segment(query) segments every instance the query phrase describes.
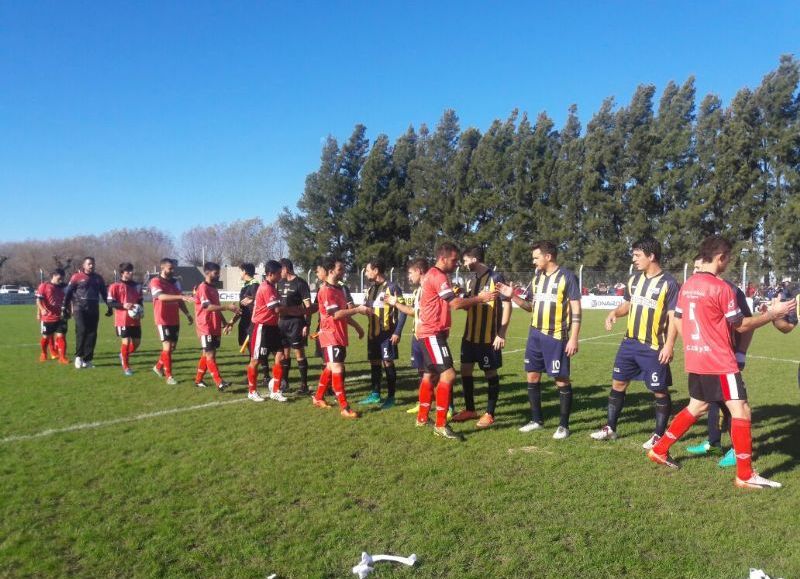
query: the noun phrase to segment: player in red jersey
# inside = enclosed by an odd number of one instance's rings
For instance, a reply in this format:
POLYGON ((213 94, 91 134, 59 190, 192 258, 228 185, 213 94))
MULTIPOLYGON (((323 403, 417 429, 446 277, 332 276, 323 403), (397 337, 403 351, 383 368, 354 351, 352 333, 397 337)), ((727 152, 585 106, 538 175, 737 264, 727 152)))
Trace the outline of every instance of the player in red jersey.
POLYGON ((710 402, 723 402, 731 414, 731 437, 735 451, 737 472, 735 483, 737 487, 760 489, 781 487, 780 483, 761 477, 752 467, 751 411, 747 401, 747 394, 737 363, 730 335, 731 326, 739 333, 751 331, 784 317, 797 306, 795 300, 780 303, 776 300, 768 312, 758 317, 744 318, 737 304, 735 294, 729 285, 717 276, 724 272, 730 261, 732 244, 718 235, 703 240, 699 252, 702 263, 700 271, 689 278, 680 290, 675 316, 682 323, 677 327, 683 339, 685 366, 688 376, 690 400, 688 406, 677 415, 661 439, 647 454, 651 461, 670 467, 679 468, 667 451, 706 412, 710 402))
POLYGON ((476 296, 465 298, 457 298, 447 276, 456 269, 459 258, 459 250, 454 244, 446 242, 437 247, 435 265, 429 269, 422 281, 419 302, 419 320, 416 332, 422 347, 424 373, 420 383, 419 396, 419 409, 417 417, 417 426, 426 426, 434 391, 433 375, 438 374, 438 386, 436 386, 436 419, 434 434, 447 439, 460 439, 447 424, 447 416, 453 384, 456 376, 453 364, 452 354, 447 341, 451 325, 451 309, 464 309, 480 303, 487 303, 499 297, 496 291, 482 291, 476 296))
POLYGON ((322 408, 329 408, 323 397, 331 384, 341 410, 341 415, 346 418, 358 418, 359 414, 351 410, 347 401, 344 382, 346 351, 348 344, 348 319, 357 314, 369 315, 372 310, 366 306, 353 306, 349 304, 344 290, 340 284, 342 274, 337 272, 337 265, 335 259, 327 258, 320 263, 325 272, 325 281, 319 289, 317 295, 320 322, 319 341, 326 366, 322 373, 317 391, 312 401, 315 406, 322 408))
POLYGON ((255 296, 253 307, 250 342, 250 362, 248 366, 248 398, 255 402, 261 402, 265 400, 257 390, 258 370, 259 363, 269 372, 269 355, 274 354, 274 363, 272 367, 272 378, 269 383, 270 399, 285 403, 287 399, 280 391, 284 369, 282 365, 284 354, 282 339, 279 326, 279 315, 305 316, 305 306, 281 306, 281 302, 275 285, 280 278, 282 268, 280 263, 270 259, 265 265, 265 280, 260 284, 255 296))
POLYGON ((166 383, 174 386, 178 383, 172 375, 172 353, 176 347, 179 335, 179 310, 185 314, 190 326, 194 322, 186 306, 186 302, 194 302, 193 298, 189 296, 183 296, 179 283, 173 277, 175 260, 166 257, 160 261, 160 274, 150 280, 149 286, 154 306, 154 319, 162 346, 161 356, 152 370, 159 376, 166 376, 166 383))
POLYGON ((220 276, 220 265, 213 262, 206 262, 203 267, 205 279, 194 288, 194 295, 196 330, 201 343, 202 352, 199 361, 195 381, 195 386, 201 388, 208 387, 203 380, 206 372, 210 372, 218 391, 222 391, 231 384, 222 379, 216 362, 216 351, 220 347, 223 328, 227 323, 221 311, 230 311, 237 315, 240 311, 238 305, 234 304, 221 305, 218 291, 215 285, 218 281, 220 276))
POLYGON ((143 300, 139 285, 133 281, 134 265, 129 262, 119 264, 120 280, 110 285, 108 291, 107 304, 114 309, 114 322, 116 333, 121 339, 120 358, 124 374, 132 377, 133 371, 129 365, 129 357, 139 346, 141 339, 141 318, 143 314, 142 304, 143 300))
POLYGON ((59 363, 63 364, 69 363, 66 357, 66 344, 65 337, 67 330, 67 320, 62 318, 61 312, 64 299, 64 287, 65 273, 63 269, 55 269, 50 274, 50 281, 41 283, 36 291, 37 315, 41 325, 41 331, 42 337, 40 341, 41 353, 39 358, 41 362, 47 361, 47 355, 48 345, 52 342, 54 336, 59 363))

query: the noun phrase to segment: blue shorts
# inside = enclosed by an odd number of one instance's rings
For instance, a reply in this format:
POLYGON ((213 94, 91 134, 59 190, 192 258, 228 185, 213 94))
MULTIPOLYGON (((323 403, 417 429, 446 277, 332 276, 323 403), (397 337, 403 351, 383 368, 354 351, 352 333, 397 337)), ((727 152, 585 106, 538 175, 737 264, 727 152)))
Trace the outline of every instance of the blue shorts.
POLYGON ((421 343, 416 337, 412 336, 411 341, 411 359, 412 367, 419 370, 424 370, 423 353, 422 349, 423 347, 421 343))
POLYGON ((462 339, 461 348, 461 358, 460 360, 462 364, 477 364, 483 370, 495 370, 502 367, 502 351, 494 349, 493 345, 489 344, 476 344, 462 339))
POLYGON ((368 360, 373 361, 379 360, 386 361, 393 361, 397 359, 399 354, 397 345, 391 343, 392 334, 388 332, 380 334, 378 337, 368 339, 367 346, 368 360))
POLYGON ((560 377, 568 378, 570 374, 570 359, 565 352, 567 341, 554 338, 543 333, 535 328, 530 327, 525 353, 525 372, 545 373, 554 378, 560 377))
POLYGON ((672 384, 672 378, 669 364, 661 364, 658 359, 659 352, 634 339, 625 338, 621 344, 615 359, 612 376, 614 380, 626 382, 637 380, 643 381, 649 390, 656 392, 666 391, 672 384))

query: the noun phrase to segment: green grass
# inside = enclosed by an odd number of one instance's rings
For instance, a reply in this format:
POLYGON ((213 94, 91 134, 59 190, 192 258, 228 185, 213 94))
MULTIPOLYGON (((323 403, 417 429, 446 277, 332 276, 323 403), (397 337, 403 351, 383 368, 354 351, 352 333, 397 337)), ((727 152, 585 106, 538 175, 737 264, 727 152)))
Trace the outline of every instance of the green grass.
MULTIPOLYGON (((227 337, 221 353, 222 375, 238 384, 230 394, 196 390, 191 385, 199 347, 193 330, 184 326, 175 366, 181 386, 169 387, 150 373, 158 348, 151 315, 145 321, 143 346, 133 359, 136 376, 122 377, 111 322, 103 317, 95 371, 37 363, 38 329, 31 307, 4 306, 0 316, 0 576, 119 576, 348 577, 361 552, 417 553, 420 563, 415 569, 380 564, 373 577, 745 577, 751 565, 785 578, 800 576, 800 485, 796 366, 798 335, 782 336, 769 327, 756 335, 745 375, 754 412, 754 443, 757 469, 785 484, 775 492, 744 492, 732 486, 733 471, 718 469, 715 460, 688 458, 683 446, 703 439, 706 429, 697 425, 673 452, 685 468, 673 473, 648 462, 640 445, 652 431, 651 397, 640 383, 631 387, 616 442, 596 443, 587 434, 603 424, 611 370, 619 334, 584 342, 572 365, 576 396, 571 438, 559 442, 549 438, 557 423, 557 396, 550 382, 545 386, 546 431, 522 435, 516 428, 528 419, 522 359, 528 317, 515 310, 503 371, 497 427, 480 433, 470 425, 454 425, 467 439, 459 444, 435 438, 429 429, 418 430, 405 410, 415 397, 416 375, 407 367, 408 335, 402 345, 400 406, 389 411, 370 411, 359 421, 342 420, 335 411, 320 411, 301 399, 288 404, 233 403, 22 440, 10 437, 244 397, 244 360, 227 337)), ((351 401, 368 393, 364 342, 350 348, 347 389, 351 401)), ((602 311, 584 315, 583 338, 604 336, 602 311)), ((674 363, 676 410, 686 403, 686 380, 679 360, 674 363)), ((457 349, 464 318, 456 316, 451 344, 457 349)), ((479 408, 485 404, 485 383, 479 375, 476 386, 479 408)))

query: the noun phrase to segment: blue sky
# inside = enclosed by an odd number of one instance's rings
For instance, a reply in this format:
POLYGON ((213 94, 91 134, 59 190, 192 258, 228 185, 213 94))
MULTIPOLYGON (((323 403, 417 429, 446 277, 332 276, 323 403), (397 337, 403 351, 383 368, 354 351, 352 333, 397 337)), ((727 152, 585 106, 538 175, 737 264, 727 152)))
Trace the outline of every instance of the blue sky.
POLYGON ((680 82, 695 74, 699 97, 713 91, 727 103, 741 86, 756 86, 764 74, 776 67, 780 53, 800 54, 800 12, 793 2, 559 2, 265 2, 149 1, 80 2, 8 0, 0 3, 0 241, 97 233, 120 227, 157 226, 176 235, 194 225, 258 216, 272 222, 285 204, 293 208, 303 189, 306 174, 317 169, 322 139, 330 133, 343 142, 358 122, 366 124, 371 139, 384 132, 393 140, 410 125, 435 124, 445 108, 455 108, 464 126, 486 129, 494 118, 506 118, 515 107, 534 116, 544 109, 561 125, 569 105, 576 102, 584 126, 606 95, 625 104, 639 83, 654 83, 660 92, 669 80, 680 82))

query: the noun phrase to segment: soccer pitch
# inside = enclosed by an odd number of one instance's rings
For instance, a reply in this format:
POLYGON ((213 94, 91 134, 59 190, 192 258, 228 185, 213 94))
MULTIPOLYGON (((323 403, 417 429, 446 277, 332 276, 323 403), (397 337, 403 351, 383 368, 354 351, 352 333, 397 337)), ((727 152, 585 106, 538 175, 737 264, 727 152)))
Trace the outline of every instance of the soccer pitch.
MULTIPOLYGON (((621 320, 610 335, 603 329, 604 312, 585 312, 580 351, 572 363, 575 397, 571 437, 561 442, 550 438, 558 422, 558 396, 550 380, 544 384, 545 431, 521 434, 516 429, 529 418, 522 361, 529 316, 515 309, 501 371, 502 387, 495 428, 479 432, 472 423, 452 425, 467 438, 461 443, 435 438, 430 429, 419 429, 405 411, 416 398, 416 374, 409 368, 408 330, 401 345, 399 405, 389 411, 367 410, 359 421, 343 420, 336 411, 313 408, 308 398, 258 404, 245 400, 245 362, 232 336, 222 339, 221 375, 235 384, 228 393, 196 389, 191 385, 200 349, 193 329, 184 324, 173 370, 181 385, 168 386, 151 372, 159 348, 150 310, 143 324, 143 346, 132 358, 133 378, 122 376, 111 319, 102 318, 94 370, 78 370, 52 362, 38 363, 38 327, 32 306, 0 307, 0 576, 114 576, 349 577, 362 552, 419 555, 416 568, 377 565, 373 577, 747 577, 749 567, 762 568, 774 578, 800 576, 800 456, 797 372, 800 335, 781 335, 771 327, 756 332, 744 376, 753 410, 755 468, 785 485, 776 491, 742 491, 733 486, 734 471, 717 468, 717 458, 689 458, 684 448, 705 438, 703 420, 672 451, 684 468, 673 472, 648 462, 641 445, 653 431, 652 397, 640 382, 631 385, 615 442, 590 441, 588 434, 604 424, 612 363, 625 325, 621 320)), ((346 387, 352 404, 369 391, 366 344, 351 334, 346 387)), ((675 412, 685 405, 687 393, 681 358, 673 362, 675 412)), ((487 385, 478 371, 475 389, 479 412, 485 407, 487 385)), ((450 344, 457 351, 464 317, 456 315, 450 344)), ((314 359, 310 376, 314 385, 320 364, 314 359)), ((456 383, 456 407, 462 408, 460 381, 456 383)), ((67 346, 75 345, 72 321, 67 346)))

